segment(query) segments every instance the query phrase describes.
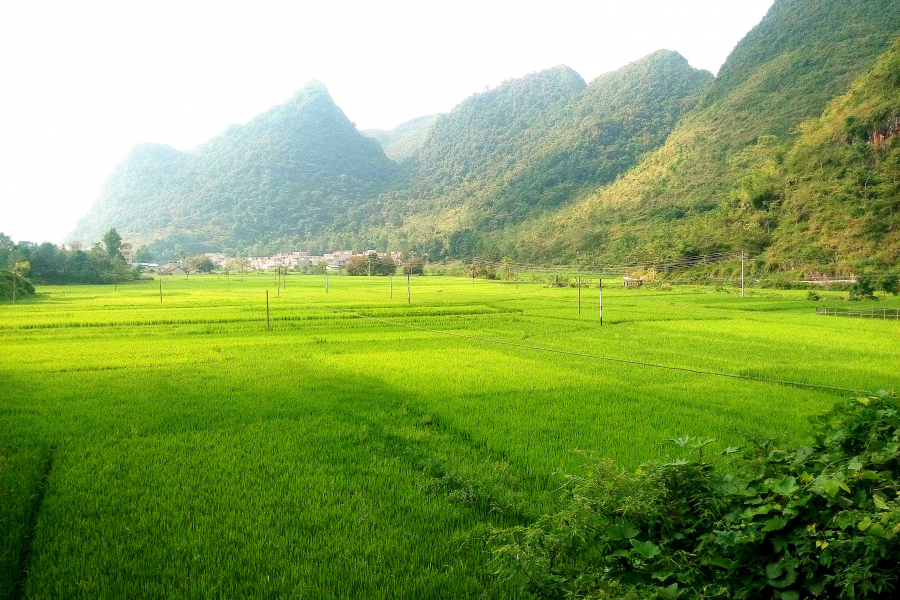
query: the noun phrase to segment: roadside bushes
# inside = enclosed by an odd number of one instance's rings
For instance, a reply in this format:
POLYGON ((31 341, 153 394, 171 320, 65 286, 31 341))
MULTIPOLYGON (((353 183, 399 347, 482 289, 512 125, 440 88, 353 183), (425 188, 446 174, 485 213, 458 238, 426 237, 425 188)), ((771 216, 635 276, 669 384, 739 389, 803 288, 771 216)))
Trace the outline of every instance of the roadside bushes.
POLYGON ((668 440, 688 453, 683 458, 664 464, 647 464, 632 475, 608 461, 592 461, 584 477, 567 477, 570 488, 565 508, 530 525, 492 531, 492 571, 535 598, 770 598, 788 600, 811 597, 894 599, 900 576, 896 566, 900 557, 900 403, 897 398, 882 394, 839 402, 830 412, 811 418, 816 433, 806 446, 780 449, 772 440, 752 439, 746 449, 728 448, 719 454, 730 456, 720 468, 707 459, 712 440, 668 440))

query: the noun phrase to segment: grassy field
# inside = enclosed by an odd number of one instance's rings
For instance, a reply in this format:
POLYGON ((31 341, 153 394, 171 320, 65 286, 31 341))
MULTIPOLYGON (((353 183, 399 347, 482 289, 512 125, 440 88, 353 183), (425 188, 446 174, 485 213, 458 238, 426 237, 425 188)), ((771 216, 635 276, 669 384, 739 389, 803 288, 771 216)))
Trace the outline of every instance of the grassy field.
MULTIPOLYGON (((836 293, 817 302, 806 301, 806 292, 754 290, 744 299, 738 291, 697 287, 627 290, 609 284, 603 292, 604 321, 600 326, 596 282, 579 291, 529 282, 515 284, 440 277, 413 277, 408 302, 406 279, 328 277, 291 276, 279 292, 271 275, 223 278, 212 276, 162 280, 162 303, 157 282, 111 287, 43 287, 35 299, 0 310, 0 598, 450 598, 511 595, 484 571, 487 548, 479 532, 493 526, 527 522, 556 504, 563 473, 579 473, 587 451, 631 467, 666 456, 663 439, 692 434, 738 445, 742 432, 759 432, 792 441, 807 433, 806 418, 857 390, 900 389, 899 321, 815 316, 814 306, 847 306, 836 293)), ((897 298, 852 305, 899 309, 897 298)))

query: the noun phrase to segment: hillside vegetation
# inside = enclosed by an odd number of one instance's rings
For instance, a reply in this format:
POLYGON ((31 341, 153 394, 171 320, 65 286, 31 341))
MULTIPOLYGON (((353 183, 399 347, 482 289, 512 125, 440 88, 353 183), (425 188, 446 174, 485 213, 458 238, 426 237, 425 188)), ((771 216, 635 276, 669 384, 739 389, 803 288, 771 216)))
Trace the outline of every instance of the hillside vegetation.
POLYGON ((409 239, 427 239, 432 243, 423 249, 434 260, 447 255, 468 255, 480 245, 480 240, 529 216, 545 215, 566 203, 572 196, 587 187, 609 182, 635 164, 640 155, 661 145, 681 117, 695 105, 712 75, 692 68, 683 57, 673 52, 661 51, 599 78, 586 87, 572 70, 561 66, 506 84, 494 90, 473 96, 436 124, 419 155, 420 164, 409 192, 397 192, 388 204, 394 211, 409 205, 405 197, 415 197, 413 213, 406 218, 403 231, 409 239))
POLYGON ((896 263, 900 255, 900 45, 898 41, 869 72, 854 83, 849 92, 830 103, 822 117, 803 124, 801 137, 786 156, 780 170, 763 165, 752 174, 751 184, 755 193, 750 199, 757 209, 769 212, 778 223, 767 255, 770 261, 822 262, 852 259, 858 265, 879 268, 896 263))
POLYGON ((900 33, 900 0, 776 0, 766 17, 739 42, 717 76, 694 69, 676 52, 662 50, 588 83, 564 65, 512 80, 466 99, 448 114, 420 117, 389 131, 358 132, 316 81, 286 103, 186 154, 160 145, 139 145, 111 176, 95 206, 73 235, 88 243, 112 226, 135 244, 153 244, 156 256, 164 256, 180 244, 190 253, 221 249, 233 253, 306 249, 318 252, 337 248, 414 250, 432 260, 481 254, 538 262, 619 263, 742 248, 757 257, 753 269, 844 272, 896 263, 892 195, 893 143, 889 137, 871 145, 860 132, 889 123, 897 108, 887 65, 878 85, 867 73, 900 33), (825 109, 855 84, 854 107, 825 109), (826 144, 816 128, 844 132, 826 144), (853 205, 837 200, 844 193, 853 205))
MULTIPOLYGON (((779 160, 798 138, 800 123, 821 116, 824 108, 870 68, 900 32, 900 2, 880 0, 836 3, 812 0, 778 0, 763 21, 738 44, 700 105, 681 121, 662 147, 611 185, 602 187, 569 204, 550 219, 533 220, 510 232, 501 250, 527 258, 555 256, 569 259, 579 255, 602 263, 696 254, 730 248, 761 252, 771 247, 778 224, 767 215, 747 211, 733 198, 746 194, 747 176, 753 176, 767 159, 779 160)), ((829 267, 830 261, 816 260, 818 268, 829 267)), ((842 255, 838 260, 850 262, 854 258, 842 255)))
POLYGON ((374 141, 358 133, 319 83, 310 84, 284 105, 276 107, 243 126, 235 126, 199 149, 186 154, 162 145, 138 145, 110 177, 91 213, 81 222, 72 237, 92 240, 112 222, 128 241, 153 244, 155 255, 165 255, 181 244, 189 253, 211 248, 233 252, 275 250, 299 246, 314 250, 375 245, 418 249, 436 258, 470 253, 481 235, 533 214, 544 214, 565 203, 575 190, 609 181, 634 164, 640 154, 661 144, 679 118, 696 103, 711 74, 691 68, 678 53, 661 51, 586 85, 579 75, 564 65, 507 82, 493 90, 470 97, 449 114, 418 119, 387 132, 371 132, 403 166, 387 158, 374 141))
POLYGON ((375 141, 361 135, 335 104, 322 84, 313 81, 289 100, 241 126, 236 125, 193 152, 182 153, 167 146, 151 145, 138 146, 110 176, 93 208, 72 235, 90 241, 99 238, 112 221, 125 239, 141 243, 156 242, 156 254, 164 254, 180 243, 189 253, 215 249, 233 252, 255 245, 258 250, 318 241, 326 225, 332 230, 353 229, 346 218, 349 208, 388 189, 398 172, 397 165, 388 159, 375 141))
POLYGON ((386 156, 400 164, 416 157, 418 153, 428 136, 432 127, 440 115, 431 115, 417 118, 402 124, 389 131, 377 130, 364 130, 360 133, 376 140, 382 147, 386 156))

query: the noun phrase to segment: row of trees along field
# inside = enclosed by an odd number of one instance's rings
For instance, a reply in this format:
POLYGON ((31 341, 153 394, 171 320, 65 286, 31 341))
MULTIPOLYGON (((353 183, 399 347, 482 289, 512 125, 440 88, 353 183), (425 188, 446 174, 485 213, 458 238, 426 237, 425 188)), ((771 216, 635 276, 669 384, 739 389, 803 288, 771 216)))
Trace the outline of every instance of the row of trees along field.
POLYGON ((50 285, 83 284, 105 284, 120 280, 134 279, 139 275, 127 265, 119 250, 122 239, 113 227, 105 234, 103 243, 98 242, 86 251, 78 250, 67 250, 48 242, 33 246, 14 244, 10 237, 0 233, 0 265, 7 265, 10 270, 36 283, 50 285))

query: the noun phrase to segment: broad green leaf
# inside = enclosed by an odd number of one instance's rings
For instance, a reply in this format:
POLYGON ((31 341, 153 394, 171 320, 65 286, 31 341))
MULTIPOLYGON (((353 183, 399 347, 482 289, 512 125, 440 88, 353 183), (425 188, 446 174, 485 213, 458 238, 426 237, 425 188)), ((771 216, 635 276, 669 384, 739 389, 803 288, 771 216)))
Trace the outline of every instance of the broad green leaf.
POLYGON ((726 558, 722 557, 715 557, 708 560, 707 564, 730 570, 734 568, 737 564, 736 562, 726 558))
POLYGON ((884 537, 885 533, 885 529, 881 524, 875 523, 866 529, 866 535, 877 537, 884 537))
POLYGON ((651 577, 660 581, 663 581, 672 575, 674 571, 670 569, 663 569, 661 570, 657 570, 652 573, 651 577))
POLYGON ((792 585, 796 582, 798 575, 797 571, 793 568, 789 568, 780 579, 770 578, 768 584, 779 589, 787 587, 792 585))
POLYGON ((664 600, 675 600, 679 597, 678 584, 674 583, 664 588, 658 588, 658 597, 664 600))
POLYGON ((640 555, 647 559, 651 559, 660 553, 659 547, 650 541, 644 542, 633 539, 629 540, 631 544, 640 555))
POLYGON ((607 531, 607 535, 610 540, 616 541, 634 538, 641 532, 626 520, 622 519, 616 519, 615 523, 607 531))
POLYGON ((724 531, 716 531, 715 534, 717 544, 727 548, 737 544, 740 536, 740 532, 733 530, 726 530, 724 531))
POLYGON ((833 498, 838 494, 841 488, 840 483, 832 479, 822 482, 822 489, 824 493, 833 498))
POLYGON ((883 494, 879 492, 875 492, 873 495, 873 501, 876 507, 882 510, 888 510, 889 508, 886 502, 886 498, 883 494))
POLYGON ((824 591, 827 579, 824 577, 819 577, 809 582, 809 590, 813 595, 818 596, 824 591))
POLYGON ((782 566, 778 563, 772 563, 766 566, 766 574, 768 578, 772 580, 776 579, 781 576, 784 572, 782 566))
POLYGON ((844 530, 854 525, 856 521, 854 515, 848 512, 842 512, 836 517, 834 522, 837 527, 844 530))
POLYGON ((872 525, 872 521, 870 517, 866 516, 863 520, 859 522, 857 526, 860 531, 865 531, 872 525))
POLYGON ((795 591, 786 591, 781 593, 781 600, 799 600, 799 592, 795 591))
POLYGON ((794 493, 800 489, 795 477, 791 476, 783 479, 774 489, 775 492, 782 495, 789 495, 794 493))
POLYGON ((772 531, 776 531, 784 528, 787 524, 788 520, 781 516, 776 516, 766 521, 762 530, 768 532, 772 531))
POLYGON ((773 510, 772 506, 768 504, 766 504, 753 508, 748 508, 743 512, 742 517, 746 519, 752 519, 754 516, 767 514, 773 510))
POLYGON ((680 438, 675 438, 665 439, 664 443, 673 445, 681 447, 685 446, 693 439, 689 436, 685 436, 680 438))

